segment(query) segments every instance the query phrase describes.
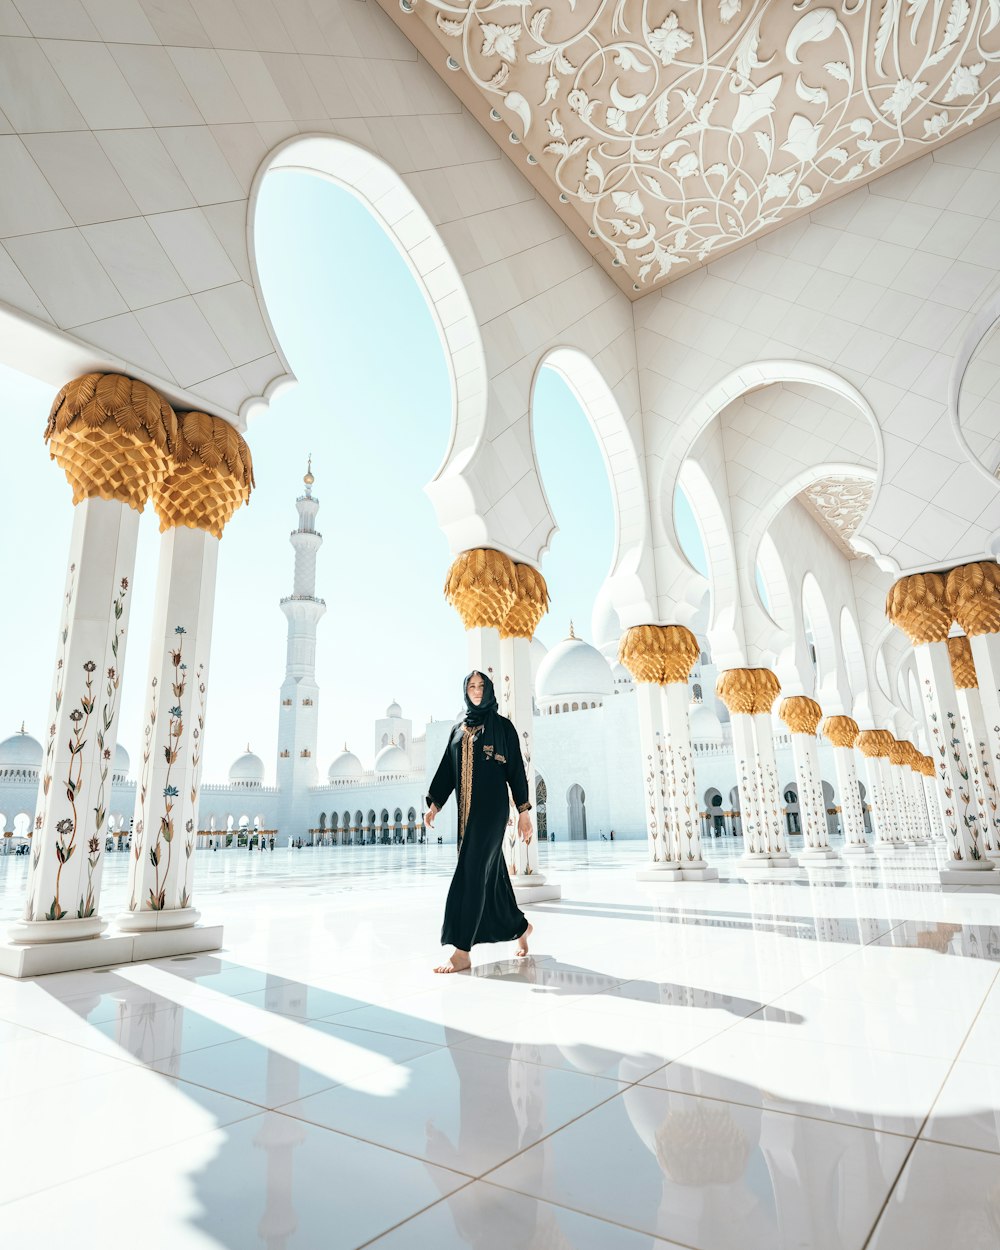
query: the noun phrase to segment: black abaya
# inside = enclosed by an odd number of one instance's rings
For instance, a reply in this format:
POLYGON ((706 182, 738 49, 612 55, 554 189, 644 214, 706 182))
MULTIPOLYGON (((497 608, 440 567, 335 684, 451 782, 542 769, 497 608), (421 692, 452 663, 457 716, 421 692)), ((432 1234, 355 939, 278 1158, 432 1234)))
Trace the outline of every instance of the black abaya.
POLYGON ((517 732, 509 719, 493 713, 482 726, 456 725, 430 787, 428 799, 439 810, 454 790, 459 807, 458 861, 447 897, 441 943, 468 952, 476 943, 491 943, 517 939, 525 933, 529 922, 517 906, 503 853, 503 840, 509 814, 508 786, 519 813, 530 809, 527 780, 517 732))

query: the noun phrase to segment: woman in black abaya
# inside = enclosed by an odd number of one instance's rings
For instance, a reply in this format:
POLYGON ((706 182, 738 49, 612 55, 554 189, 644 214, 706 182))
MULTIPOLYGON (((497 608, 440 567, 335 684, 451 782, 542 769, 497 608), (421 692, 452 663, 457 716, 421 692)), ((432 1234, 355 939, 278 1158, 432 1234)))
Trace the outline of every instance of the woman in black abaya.
POLYGON ((511 721, 499 714, 492 680, 476 670, 464 680, 466 715, 454 728, 427 797, 426 828, 433 829, 434 818, 454 790, 458 807, 458 861, 447 897, 441 942, 455 948, 450 960, 434 969, 441 974, 463 971, 471 968, 470 952, 473 944, 517 940, 517 956, 526 957, 532 927, 517 906, 502 850, 510 803, 508 788, 519 813, 518 834, 526 844, 532 836, 527 780, 517 733, 511 721))

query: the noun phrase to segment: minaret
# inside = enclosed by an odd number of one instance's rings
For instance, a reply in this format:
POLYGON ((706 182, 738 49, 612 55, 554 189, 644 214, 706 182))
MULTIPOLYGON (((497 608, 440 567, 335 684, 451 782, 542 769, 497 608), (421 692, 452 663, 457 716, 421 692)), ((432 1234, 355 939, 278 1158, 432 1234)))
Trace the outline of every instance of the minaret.
POLYGON ((315 571, 316 555, 322 543, 322 535, 314 528, 320 502, 312 495, 311 455, 304 479, 305 489, 295 502, 300 526, 289 535, 295 554, 293 592, 279 604, 288 621, 286 673, 281 689, 278 731, 277 783, 281 793, 279 805, 279 833, 308 841, 307 790, 317 782, 318 689, 315 672, 317 624, 326 611, 325 601, 315 596, 315 571))

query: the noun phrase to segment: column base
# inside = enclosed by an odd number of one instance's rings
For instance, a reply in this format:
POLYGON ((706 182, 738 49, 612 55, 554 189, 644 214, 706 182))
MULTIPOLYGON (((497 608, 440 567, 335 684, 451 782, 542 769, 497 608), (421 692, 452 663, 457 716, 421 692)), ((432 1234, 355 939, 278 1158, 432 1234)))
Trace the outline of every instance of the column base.
POLYGON ((641 881, 672 882, 683 880, 683 874, 680 864, 674 861, 661 861, 657 862, 648 862, 636 871, 636 880, 641 881))
POLYGON ((682 863, 682 877, 684 881, 714 881, 719 879, 718 869, 708 865, 703 859, 682 863))
POLYGON ((767 854, 749 855, 744 854, 736 862, 736 868, 743 873, 753 873, 757 875, 771 875, 781 870, 799 868, 798 860, 793 857, 774 857, 767 854))
POLYGON ((1000 849, 995 850, 988 850, 984 852, 985 856, 987 859, 995 862, 1000 860, 1000 849))
POLYGON ((62 972, 121 965, 177 955, 220 950, 223 943, 223 925, 206 925, 145 933, 129 934, 114 932, 91 940, 35 943, 0 943, 0 975, 21 979, 62 972))
POLYGON ((150 911, 127 912, 120 915, 116 922, 118 928, 125 933, 146 933, 193 927, 200 918, 200 912, 193 908, 181 908, 150 911))
POLYGON ((1000 892, 1000 875, 993 860, 965 862, 953 867, 949 866, 939 870, 939 876, 943 889, 947 891, 966 886, 985 888, 994 892, 1000 892))
POLYGON ((839 853, 829 847, 821 848, 806 848, 799 853, 798 857, 801 862, 812 864, 815 862, 822 863, 836 862, 839 858, 839 853))
POLYGON ((882 855, 891 856, 906 852, 911 848, 904 842, 892 843, 888 842, 882 843, 877 842, 874 847, 874 851, 876 855, 882 855))
POLYGON ((98 916, 81 919, 70 919, 59 921, 23 921, 12 925, 8 931, 8 938, 12 944, 60 944, 98 938, 108 927, 108 923, 98 916))
POLYGON ((872 848, 868 843, 862 844, 846 844, 841 850, 842 857, 847 858, 863 858, 871 856, 873 852, 872 848))
POLYGON ((784 867, 793 868, 799 866, 799 858, 787 852, 782 853, 773 853, 769 855, 770 862, 776 867, 784 867))
POLYGON ((561 886, 548 882, 542 877, 535 881, 536 874, 532 874, 528 879, 519 879, 516 883, 512 878, 512 883, 515 899, 519 906, 529 905, 558 900, 562 897, 561 886), (527 885, 526 880, 535 882, 527 885))

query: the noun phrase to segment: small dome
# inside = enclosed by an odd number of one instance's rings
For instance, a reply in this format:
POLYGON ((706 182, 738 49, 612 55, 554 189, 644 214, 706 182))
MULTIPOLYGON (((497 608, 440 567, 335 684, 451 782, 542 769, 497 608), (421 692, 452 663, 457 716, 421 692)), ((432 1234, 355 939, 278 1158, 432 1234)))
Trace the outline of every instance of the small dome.
POLYGON ((411 768, 410 760, 406 752, 395 744, 390 743, 379 751, 374 762, 375 772, 381 774, 389 774, 408 773, 411 768))
POLYGON ((386 718, 397 719, 402 717, 402 710, 400 705, 396 701, 392 701, 385 711, 386 718))
POLYGON ((250 750, 248 745, 246 752, 236 759, 231 766, 229 772, 229 782, 248 784, 253 783, 259 784, 263 782, 264 774, 264 765, 262 760, 250 750))
POLYGON ((696 703, 691 706, 690 713, 690 729, 692 738, 709 739, 716 740, 722 738, 722 727, 718 716, 711 707, 703 703, 696 703))
POLYGON ((611 669, 607 661, 596 648, 574 635, 571 625, 570 636, 551 649, 539 666, 536 682, 536 699, 540 705, 571 699, 575 701, 600 702, 613 693, 614 685, 611 669))
POLYGON ((43 758, 43 748, 37 740, 26 732, 23 723, 20 731, 0 742, 0 768, 40 768, 43 758))
POLYGON ((113 774, 115 776, 127 777, 130 767, 130 758, 128 752, 119 742, 116 746, 114 759, 113 774))
POLYGON ((360 777, 363 773, 363 767, 358 757, 350 751, 345 744, 344 750, 333 760, 328 771, 328 781, 335 782, 360 777))
POLYGON ((632 686, 634 682, 632 675, 626 667, 619 662, 615 662, 612 666, 612 675, 615 686, 632 686))

